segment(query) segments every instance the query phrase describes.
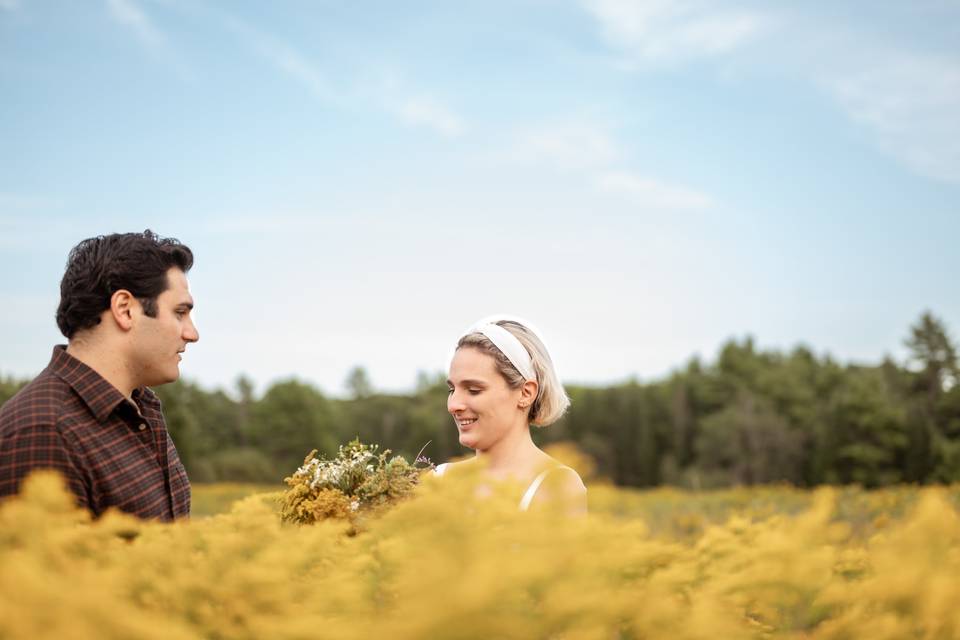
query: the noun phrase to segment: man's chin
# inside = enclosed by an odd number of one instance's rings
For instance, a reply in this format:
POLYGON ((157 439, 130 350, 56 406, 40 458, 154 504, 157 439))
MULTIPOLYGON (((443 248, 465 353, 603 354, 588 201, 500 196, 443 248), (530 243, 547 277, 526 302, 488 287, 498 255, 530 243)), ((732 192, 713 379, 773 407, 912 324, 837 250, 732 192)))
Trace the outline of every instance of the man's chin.
POLYGON ((153 387, 176 382, 180 376, 179 370, 173 370, 175 371, 162 375, 158 375, 153 379, 145 383, 144 386, 153 387))

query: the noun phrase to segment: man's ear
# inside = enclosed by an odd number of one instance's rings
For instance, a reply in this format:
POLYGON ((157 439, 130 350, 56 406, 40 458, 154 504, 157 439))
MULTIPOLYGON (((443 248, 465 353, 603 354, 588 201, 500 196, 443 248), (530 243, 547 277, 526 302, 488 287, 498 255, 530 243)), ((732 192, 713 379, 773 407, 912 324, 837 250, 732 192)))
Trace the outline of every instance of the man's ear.
POLYGON ((133 325, 135 311, 139 309, 140 303, 128 290, 120 289, 112 294, 110 301, 110 314, 117 326, 125 331, 129 331, 133 325))

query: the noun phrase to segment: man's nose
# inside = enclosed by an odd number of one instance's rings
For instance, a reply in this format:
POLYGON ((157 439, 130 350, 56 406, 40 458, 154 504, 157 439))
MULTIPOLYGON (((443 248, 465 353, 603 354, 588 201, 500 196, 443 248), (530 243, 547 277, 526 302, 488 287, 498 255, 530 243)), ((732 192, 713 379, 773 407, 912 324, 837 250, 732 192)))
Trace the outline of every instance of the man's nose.
POLYGON ((197 342, 199 339, 199 334, 197 329, 192 319, 189 319, 184 328, 183 337, 185 341, 192 342, 197 342))

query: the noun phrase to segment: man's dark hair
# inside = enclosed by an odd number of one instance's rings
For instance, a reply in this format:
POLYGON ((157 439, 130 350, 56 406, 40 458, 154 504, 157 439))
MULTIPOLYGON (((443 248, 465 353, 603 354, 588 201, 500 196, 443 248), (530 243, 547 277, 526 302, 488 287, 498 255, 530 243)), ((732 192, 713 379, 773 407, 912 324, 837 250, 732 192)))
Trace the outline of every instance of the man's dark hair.
POLYGON ((193 254, 189 248, 173 238, 162 238, 148 229, 141 233, 110 234, 83 240, 71 250, 61 284, 61 297, 56 316, 58 326, 65 337, 72 339, 77 332, 99 325, 102 312, 109 308, 112 295, 119 290, 126 290, 141 301, 146 316, 157 317, 156 299, 169 285, 166 275, 169 268, 176 267, 186 273, 193 265, 193 254))

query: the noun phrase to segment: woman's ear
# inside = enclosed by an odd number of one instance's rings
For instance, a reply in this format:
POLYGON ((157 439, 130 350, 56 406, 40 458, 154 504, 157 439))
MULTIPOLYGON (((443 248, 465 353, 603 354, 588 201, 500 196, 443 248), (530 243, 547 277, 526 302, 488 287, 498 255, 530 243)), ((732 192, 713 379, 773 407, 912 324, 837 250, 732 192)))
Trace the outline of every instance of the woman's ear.
POLYGON ((530 407, 536 399, 538 391, 538 383, 533 380, 526 380, 521 388, 521 395, 517 406, 522 409, 526 409, 530 407))
POLYGON ((125 331, 131 330, 133 324, 134 308, 139 306, 139 302, 128 290, 120 289, 112 294, 110 301, 110 315, 119 328, 125 331))

